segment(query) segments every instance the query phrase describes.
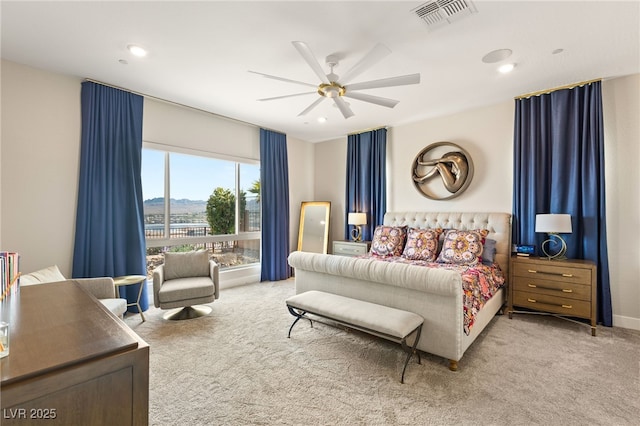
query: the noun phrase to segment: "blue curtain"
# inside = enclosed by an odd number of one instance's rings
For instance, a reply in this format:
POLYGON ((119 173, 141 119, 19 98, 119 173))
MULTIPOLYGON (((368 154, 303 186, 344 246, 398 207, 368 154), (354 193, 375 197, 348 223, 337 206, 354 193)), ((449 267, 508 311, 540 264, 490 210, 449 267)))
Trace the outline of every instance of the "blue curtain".
MULTIPOLYGON (((73 278, 134 275, 146 275, 146 252, 144 232, 141 166, 143 97, 91 82, 83 82, 81 93, 82 124, 80 169, 73 268, 73 278)), ((133 303, 137 298, 139 285, 120 287, 121 297, 125 291, 128 302, 133 303)), ((140 305, 143 311, 148 308, 148 293, 143 290, 140 305)), ((137 307, 130 307, 131 312, 137 312, 137 307)))
POLYGON ((362 240, 370 241, 376 226, 382 224, 386 208, 386 128, 348 136, 346 176, 345 227, 344 234, 346 239, 350 238, 351 227, 347 222, 347 216, 349 212, 362 212, 367 214, 367 225, 362 225, 362 240))
POLYGON ((287 261, 290 247, 289 242, 290 231, 288 166, 286 135, 260 128, 261 190, 262 227, 261 250, 261 281, 272 281, 288 279, 291 275, 291 270, 287 261))
POLYGON ((535 232, 535 215, 546 213, 566 213, 571 215, 573 232, 566 235, 567 247, 567 257, 595 261, 598 273, 598 321, 607 326, 612 326, 612 318, 606 231, 604 148, 601 82, 595 82, 582 86, 524 99, 516 99, 514 146, 514 211, 513 237, 514 243, 540 246, 547 236, 535 232))

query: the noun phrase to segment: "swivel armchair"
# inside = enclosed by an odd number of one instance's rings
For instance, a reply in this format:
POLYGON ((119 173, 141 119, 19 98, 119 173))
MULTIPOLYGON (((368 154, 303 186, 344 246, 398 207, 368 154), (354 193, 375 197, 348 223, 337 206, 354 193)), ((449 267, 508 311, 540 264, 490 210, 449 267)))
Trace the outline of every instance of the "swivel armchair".
POLYGON ((166 319, 175 320, 191 319, 207 315, 212 311, 212 307, 197 305, 210 303, 219 298, 219 265, 214 261, 209 259, 209 253, 205 250, 177 253, 166 252, 164 262, 153 271, 154 306, 163 309, 173 309, 162 316, 166 319))

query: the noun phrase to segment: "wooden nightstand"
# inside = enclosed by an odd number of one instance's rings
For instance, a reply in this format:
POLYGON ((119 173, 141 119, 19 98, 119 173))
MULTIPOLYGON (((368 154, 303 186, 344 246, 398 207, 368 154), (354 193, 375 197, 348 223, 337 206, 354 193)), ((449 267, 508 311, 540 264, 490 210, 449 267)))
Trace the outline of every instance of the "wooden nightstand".
POLYGON ((544 313, 571 320, 569 317, 582 318, 590 320, 592 336, 596 336, 596 267, 593 262, 586 260, 549 260, 545 258, 512 256, 511 260, 510 271, 508 310, 509 318, 515 313, 544 313), (516 306, 534 310, 539 312, 513 310, 516 306))
POLYGON ((333 246, 332 253, 335 255, 348 256, 352 257, 357 256, 364 255, 368 253, 371 246, 371 241, 364 241, 356 242, 349 240, 342 240, 340 241, 333 241, 333 246))

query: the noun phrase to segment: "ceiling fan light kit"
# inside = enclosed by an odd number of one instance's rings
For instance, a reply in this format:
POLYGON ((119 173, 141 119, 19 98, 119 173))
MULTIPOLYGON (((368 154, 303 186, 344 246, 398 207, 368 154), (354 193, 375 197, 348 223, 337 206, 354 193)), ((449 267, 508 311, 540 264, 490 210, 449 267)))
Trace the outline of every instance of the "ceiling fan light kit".
MULTIPOLYGON (((320 64, 311 50, 306 43, 299 41, 292 41, 293 45, 320 80, 320 84, 316 85, 309 83, 266 74, 254 71, 248 71, 267 78, 300 85, 316 87, 316 93, 321 96, 301 112, 297 116, 304 116, 312 110, 326 98, 332 99, 335 105, 340 111, 345 119, 352 117, 354 114, 349 104, 342 98, 346 97, 390 108, 395 107, 399 101, 363 93, 356 93, 360 90, 416 84, 420 83, 420 73, 368 81, 348 85, 347 83, 364 72, 391 53, 387 47, 379 43, 372 48, 367 54, 341 77, 334 73, 334 67, 338 66, 339 62, 337 55, 330 55, 326 57, 326 64, 330 69, 329 73, 325 74, 320 64)), ((260 99, 258 101, 269 101, 311 94, 315 92, 300 93, 260 99)))
POLYGON ((322 96, 330 98, 334 98, 340 96, 344 96, 345 92, 345 88, 334 81, 329 84, 322 83, 318 87, 318 93, 322 96))

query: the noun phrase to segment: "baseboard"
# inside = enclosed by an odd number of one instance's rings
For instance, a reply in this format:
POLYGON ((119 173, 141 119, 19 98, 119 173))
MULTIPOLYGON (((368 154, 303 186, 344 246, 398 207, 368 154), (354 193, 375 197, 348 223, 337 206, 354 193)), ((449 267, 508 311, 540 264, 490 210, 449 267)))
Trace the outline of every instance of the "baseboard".
POLYGON ((612 320, 613 318, 613 326, 618 327, 636 330, 640 330, 640 318, 627 317, 618 315, 613 315, 612 320))

